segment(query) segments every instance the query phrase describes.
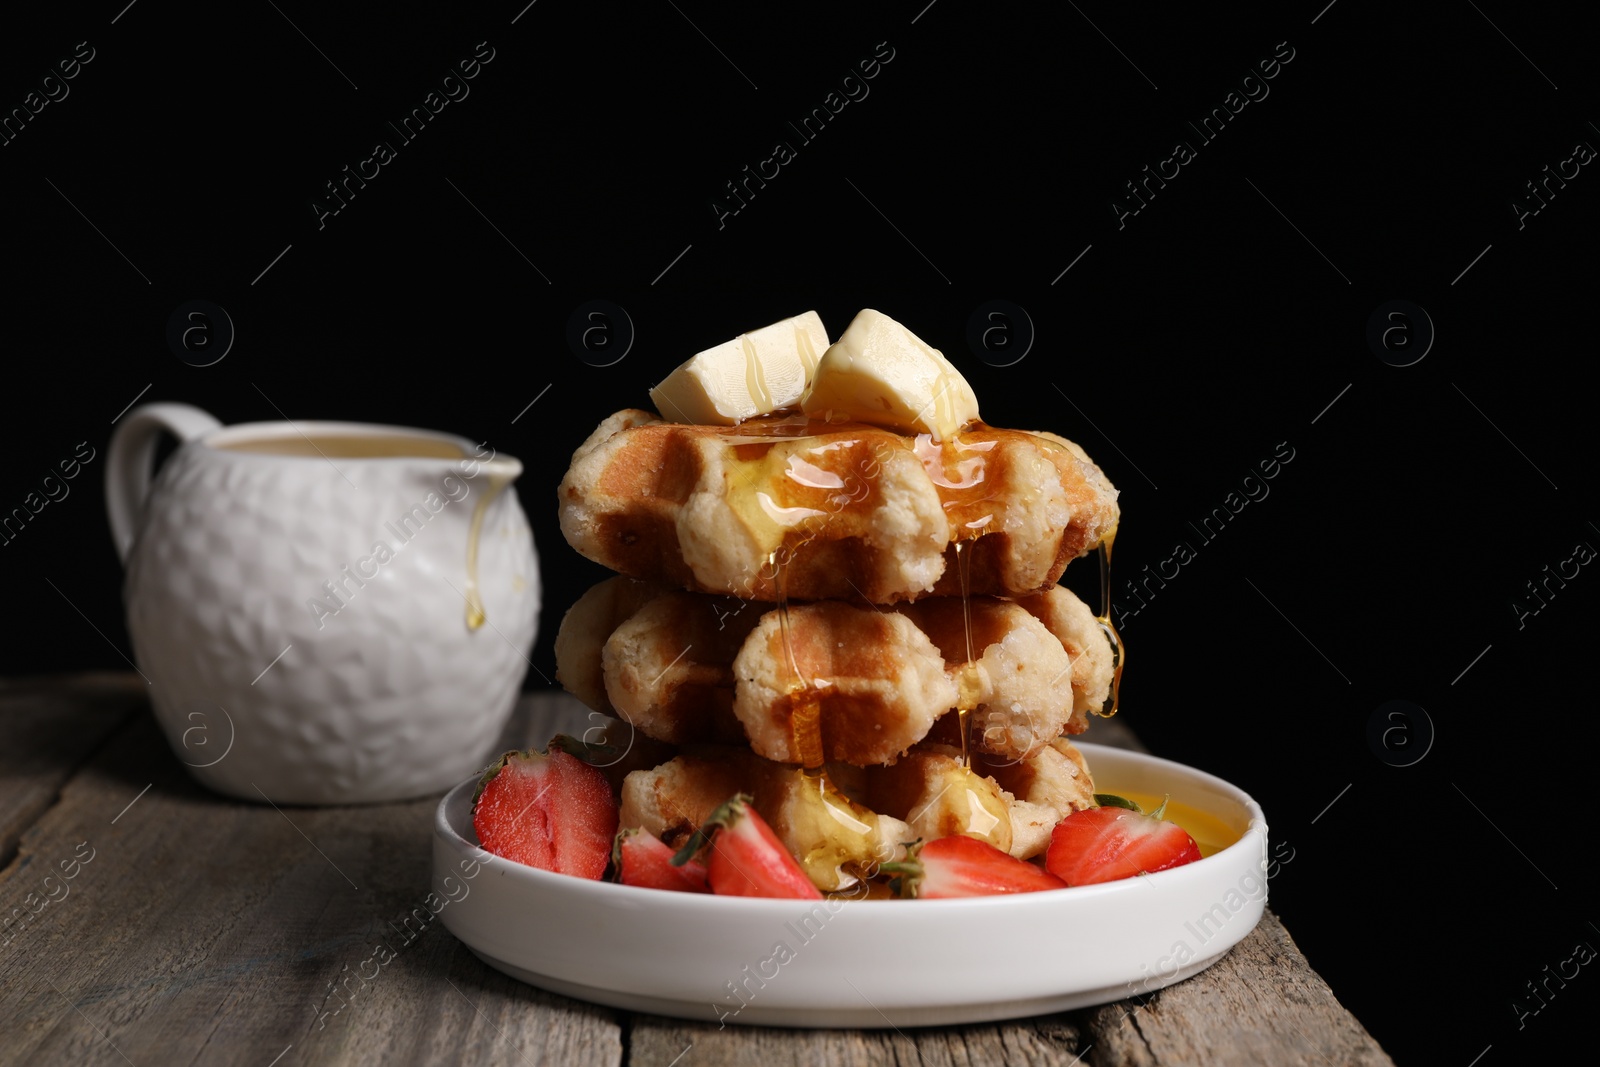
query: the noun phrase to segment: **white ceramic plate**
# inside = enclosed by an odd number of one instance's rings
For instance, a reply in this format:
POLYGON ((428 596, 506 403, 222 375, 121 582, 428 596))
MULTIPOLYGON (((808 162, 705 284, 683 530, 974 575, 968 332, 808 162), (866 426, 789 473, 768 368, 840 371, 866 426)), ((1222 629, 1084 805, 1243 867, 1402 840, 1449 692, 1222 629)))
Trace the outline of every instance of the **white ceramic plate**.
POLYGON ((1169 760, 1083 743, 1099 791, 1163 795, 1213 817, 1239 839, 1192 865, 1117 882, 1036 893, 956 900, 836 900, 809 903, 664 892, 568 877, 501 860, 478 847, 469 812, 475 780, 461 783, 441 800, 436 817, 432 871, 444 925, 488 965, 541 988, 605 1005, 704 1021, 802 1027, 864 1027, 940 1025, 1021 1017, 1110 1002, 1186 979, 1217 960, 1257 924, 1266 901, 1267 826, 1261 809, 1245 792, 1220 779, 1169 760))

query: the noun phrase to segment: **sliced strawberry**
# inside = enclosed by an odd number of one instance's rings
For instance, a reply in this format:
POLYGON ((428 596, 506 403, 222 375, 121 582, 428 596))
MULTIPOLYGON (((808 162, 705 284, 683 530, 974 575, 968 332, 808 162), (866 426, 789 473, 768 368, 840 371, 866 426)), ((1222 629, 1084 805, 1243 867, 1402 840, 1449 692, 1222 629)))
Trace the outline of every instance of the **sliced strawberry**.
POLYGON ((1065 882, 1032 864, 1015 858, 983 840, 962 835, 955 835, 934 840, 912 849, 913 855, 907 861, 882 865, 881 870, 896 875, 895 886, 899 896, 932 899, 981 896, 1065 888, 1065 882))
POLYGON ((474 803, 473 820, 481 847, 496 855, 537 868, 597 880, 605 874, 618 821, 617 804, 602 773, 563 751, 553 750, 547 755, 531 750, 505 753, 483 774, 474 803))
POLYGON ((618 832, 613 848, 613 868, 619 881, 627 885, 666 890, 705 893, 710 892, 707 869, 703 864, 690 860, 679 866, 673 865, 674 852, 667 844, 641 828, 628 828, 618 832))
POLYGON ((1195 840, 1177 824, 1162 821, 1165 803, 1154 813, 1145 815, 1136 807, 1103 805, 1071 813, 1055 827, 1045 860, 1046 868, 1071 886, 1111 881, 1180 866, 1202 858, 1195 840))
POLYGON ((673 864, 684 865, 709 840, 710 854, 706 866, 709 884, 714 894, 762 897, 821 899, 822 895, 755 808, 749 795, 738 794, 719 807, 673 859, 673 864))

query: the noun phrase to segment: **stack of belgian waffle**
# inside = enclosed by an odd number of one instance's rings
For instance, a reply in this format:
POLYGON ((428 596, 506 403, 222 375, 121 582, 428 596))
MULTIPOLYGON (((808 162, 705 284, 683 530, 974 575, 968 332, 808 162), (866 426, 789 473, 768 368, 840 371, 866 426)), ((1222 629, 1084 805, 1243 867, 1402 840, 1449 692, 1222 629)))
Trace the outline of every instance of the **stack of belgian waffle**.
POLYGON ((588 706, 621 721, 606 733, 616 752, 621 822, 679 845, 730 795, 745 792, 820 889, 838 890, 867 877, 914 840, 968 833, 1023 859, 1041 854, 1061 817, 1092 804, 1093 785, 1081 753, 1067 740, 1110 700, 1114 652, 1093 612, 1058 582, 1065 565, 1109 540, 1118 524, 1117 491, 1077 445, 1053 434, 996 429, 981 422, 971 388, 944 357, 887 316, 868 310, 831 346, 814 312, 775 324, 696 355, 651 392, 660 414, 630 409, 612 415, 578 448, 559 490, 562 531, 574 549, 620 574, 587 591, 564 618, 556 645, 559 681, 588 706))

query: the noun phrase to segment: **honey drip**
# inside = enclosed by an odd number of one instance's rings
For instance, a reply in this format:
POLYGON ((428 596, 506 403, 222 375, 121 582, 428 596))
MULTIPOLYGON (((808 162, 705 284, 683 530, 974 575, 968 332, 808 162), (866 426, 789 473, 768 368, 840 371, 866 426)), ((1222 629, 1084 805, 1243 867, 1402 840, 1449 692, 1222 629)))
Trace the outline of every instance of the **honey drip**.
MULTIPOLYGON (((794 649, 788 605, 784 565, 780 558, 784 550, 769 553, 767 563, 773 570, 773 579, 777 595, 781 638, 790 678, 789 694, 791 740, 796 755, 806 774, 813 777, 822 776, 825 757, 820 724, 820 693, 800 671, 794 649)), ((824 780, 823 789, 829 788, 824 780)))
POLYGON ((935 487, 950 526, 952 541, 979 537, 994 520, 993 492, 988 479, 989 454, 999 445, 998 432, 980 424, 943 442, 935 441, 931 434, 920 434, 913 439, 911 447, 935 487))
POLYGON ((815 777, 824 775, 824 757, 821 733, 820 714, 820 698, 815 687, 805 686, 790 693, 792 739, 796 753, 807 775, 815 777))
POLYGON ((1113 659, 1113 673, 1108 708, 1104 708, 1098 713, 1103 717, 1110 718, 1118 712, 1120 683, 1126 658, 1125 647, 1111 619, 1111 570, 1112 550, 1115 538, 1115 529, 1104 538, 1098 548, 1101 580, 1100 615, 1096 618, 1110 645, 1113 659))
POLYGON ((849 887, 860 879, 848 869, 866 864, 874 854, 874 826, 872 813, 849 799, 834 786, 825 768, 825 752, 820 719, 822 690, 801 672, 794 647, 783 561, 792 549, 788 543, 767 556, 777 597, 781 640, 790 677, 788 696, 792 747, 801 766, 798 772, 808 814, 793 816, 814 821, 810 836, 821 843, 797 859, 813 882, 833 892, 849 887))
POLYGON ((876 855, 877 838, 875 817, 872 812, 850 800, 835 787, 825 773, 814 775, 802 769, 796 772, 803 803, 790 809, 791 825, 800 831, 803 838, 816 841, 816 845, 797 858, 812 881, 826 891, 838 891, 859 882, 857 871, 867 867, 876 855))
POLYGON ((825 440, 819 437, 828 427, 804 416, 762 416, 717 431, 734 453, 728 465, 727 502, 752 539, 760 546, 768 562, 742 595, 775 600, 780 558, 788 562, 842 510, 858 506, 863 496, 859 464, 851 458, 862 442, 850 434, 829 433, 825 440))
POLYGON ((793 550, 788 538, 786 543, 766 556, 766 564, 773 574, 773 588, 778 594, 778 629, 784 644, 784 662, 789 668, 789 737, 799 762, 801 806, 790 811, 790 818, 807 823, 805 836, 820 843, 796 858, 811 881, 830 893, 853 886, 860 878, 849 870, 867 864, 874 855, 874 814, 843 795, 827 776, 826 751, 822 745, 822 689, 801 672, 789 617, 789 598, 782 560, 793 550))
POLYGON ((476 502, 470 522, 467 553, 466 600, 466 621, 469 631, 477 631, 487 620, 478 581, 478 561, 480 536, 488 506, 511 481, 511 477, 501 474, 491 474, 487 485, 476 502))
POLYGON ((953 543, 961 592, 965 641, 965 661, 959 673, 957 711, 961 742, 962 766, 970 768, 971 760, 969 737, 971 712, 976 709, 980 692, 980 683, 973 649, 970 597, 970 555, 965 551, 970 545, 969 541, 958 540, 953 543))

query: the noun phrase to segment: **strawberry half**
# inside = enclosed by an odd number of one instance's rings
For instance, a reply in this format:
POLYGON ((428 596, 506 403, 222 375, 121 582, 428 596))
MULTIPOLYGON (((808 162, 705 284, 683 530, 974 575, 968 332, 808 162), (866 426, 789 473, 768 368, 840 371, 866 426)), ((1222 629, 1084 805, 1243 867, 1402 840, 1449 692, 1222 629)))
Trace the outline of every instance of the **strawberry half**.
POLYGON ((1177 867, 1202 858, 1195 840, 1177 824, 1161 821, 1166 804, 1147 816, 1126 800, 1115 806, 1102 801, 1102 806, 1072 812, 1055 827, 1045 858, 1046 868, 1069 885, 1083 885, 1110 881, 1177 867))
POLYGON ((1054 875, 1030 863, 1018 859, 982 840, 961 834, 933 840, 919 847, 913 845, 911 858, 903 862, 883 864, 879 870, 897 875, 893 884, 899 896, 924 899, 953 898, 1027 892, 1064 888, 1066 884, 1054 875))
POLYGON ((481 846, 490 853, 531 866, 584 878, 599 879, 605 874, 618 821, 617 804, 602 773, 563 751, 553 750, 548 753, 508 751, 485 771, 474 800, 473 823, 481 846))
POLYGON ((676 865, 686 865, 707 841, 711 846, 706 866, 709 885, 714 894, 754 897, 821 899, 822 895, 765 821, 756 811, 748 794, 737 794, 718 808, 671 861, 676 865))
POLYGON ((665 890, 704 893, 710 892, 707 869, 703 864, 690 860, 679 866, 673 865, 674 852, 667 844, 641 828, 628 828, 618 832, 612 850, 613 868, 621 884, 665 890))

